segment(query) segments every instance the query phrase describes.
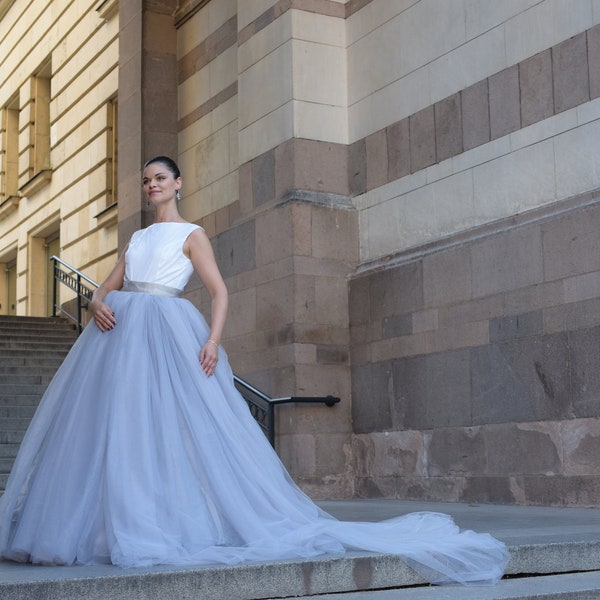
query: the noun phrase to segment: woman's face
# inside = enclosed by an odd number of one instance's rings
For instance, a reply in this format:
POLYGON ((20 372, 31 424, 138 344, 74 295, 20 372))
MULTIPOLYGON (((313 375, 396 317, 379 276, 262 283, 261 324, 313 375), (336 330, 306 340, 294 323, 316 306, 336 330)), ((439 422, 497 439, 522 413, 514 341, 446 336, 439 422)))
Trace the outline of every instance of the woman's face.
POLYGON ((181 188, 181 178, 175 179, 172 173, 165 164, 158 162, 154 162, 147 166, 144 172, 142 181, 144 192, 147 198, 152 204, 156 205, 175 200, 176 192, 181 188))

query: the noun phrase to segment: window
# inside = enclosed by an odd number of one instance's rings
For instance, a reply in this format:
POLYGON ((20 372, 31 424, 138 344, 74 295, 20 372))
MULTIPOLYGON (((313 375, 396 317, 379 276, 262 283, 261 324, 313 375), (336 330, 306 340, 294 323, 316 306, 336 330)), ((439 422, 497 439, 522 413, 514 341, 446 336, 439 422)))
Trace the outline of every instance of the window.
POLYGON ((19 117, 18 98, 11 102, 2 110, 0 130, 1 147, 0 154, 1 165, 0 174, 0 204, 18 194, 18 157, 19 117))
POLYGON ((19 182, 19 190, 23 196, 30 196, 44 186, 51 176, 50 165, 50 62, 48 61, 37 74, 31 77, 26 85, 21 91, 22 104, 19 117, 20 127, 19 182))

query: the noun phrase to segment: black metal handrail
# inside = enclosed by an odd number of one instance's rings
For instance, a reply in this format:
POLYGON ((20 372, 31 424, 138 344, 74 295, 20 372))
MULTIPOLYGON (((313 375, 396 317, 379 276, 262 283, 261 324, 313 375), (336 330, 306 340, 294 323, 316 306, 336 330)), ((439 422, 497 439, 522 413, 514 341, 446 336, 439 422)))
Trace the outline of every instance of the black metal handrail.
MULTIPOLYGON (((90 286, 97 288, 99 284, 56 256, 50 258, 54 265, 53 292, 53 317, 57 316, 56 312, 59 311, 72 320, 76 322, 79 334, 83 329, 82 315, 84 310, 87 310, 94 290, 90 286), (77 293, 77 316, 72 315, 57 303, 58 289, 58 283, 65 285, 77 293), (86 285, 82 280, 91 285, 86 285)), ((236 375, 233 375, 234 384, 246 402, 252 415, 264 432, 272 446, 275 447, 275 406, 292 403, 321 404, 331 407, 340 402, 340 398, 329 395, 322 397, 308 397, 292 396, 277 398, 270 397, 236 375)))
POLYGON ((275 447, 275 407, 279 405, 293 403, 303 403, 322 404, 331 407, 340 402, 340 398, 329 395, 322 397, 315 396, 311 397, 292 396, 276 398, 271 398, 244 380, 234 375, 234 384, 248 405, 252 415, 264 432, 272 446, 275 447))
POLYGON ((84 309, 87 311, 94 290, 83 282, 84 281, 97 288, 99 284, 56 256, 52 256, 49 260, 53 262, 53 305, 52 316, 57 317, 57 310, 72 320, 76 322, 79 334, 83 329, 83 323, 82 318, 84 309), (76 292, 77 302, 77 312, 76 316, 72 315, 61 305, 57 302, 58 298, 58 283, 64 284, 70 289, 76 292))

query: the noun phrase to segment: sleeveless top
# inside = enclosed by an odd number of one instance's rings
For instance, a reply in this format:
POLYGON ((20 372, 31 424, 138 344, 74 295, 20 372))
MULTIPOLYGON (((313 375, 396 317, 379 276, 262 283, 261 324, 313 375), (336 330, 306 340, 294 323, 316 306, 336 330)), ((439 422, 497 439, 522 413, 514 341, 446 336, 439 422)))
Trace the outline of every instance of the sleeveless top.
POLYGON ((194 270, 191 260, 183 252, 183 246, 187 238, 194 230, 203 228, 191 223, 167 222, 165 223, 156 223, 144 229, 136 231, 131 238, 125 257, 126 266, 123 287, 123 291, 134 291, 175 296, 181 294, 194 270))

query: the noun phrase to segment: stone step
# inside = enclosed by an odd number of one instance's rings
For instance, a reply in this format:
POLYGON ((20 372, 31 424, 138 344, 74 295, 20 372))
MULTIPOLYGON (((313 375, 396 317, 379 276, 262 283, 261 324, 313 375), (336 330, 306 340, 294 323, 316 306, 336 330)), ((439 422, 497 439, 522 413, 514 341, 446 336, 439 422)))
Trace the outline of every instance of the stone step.
MULTIPOLYGON (((2 429, 0 432, 0 444, 20 444, 22 441, 25 434, 25 430, 6 430, 2 429)), ((4 485, 0 483, 0 490, 4 490, 4 485)))
POLYGON ((3 360, 0 364, 0 382, 5 383, 14 383, 17 379, 24 383, 47 383, 54 375, 61 361, 54 361, 55 364, 48 366, 42 366, 34 364, 30 365, 5 365, 3 360))
POLYGON ((46 336, 30 336, 19 338, 18 337, 0 338, 0 349, 32 349, 36 350, 41 349, 60 349, 69 348, 73 345, 73 341, 65 340, 65 336, 61 335, 50 335, 46 336))
POLYGON ((31 419, 37 407, 34 405, 0 405, 0 418, 26 418, 31 419))
POLYGON ((14 461, 14 457, 0 457, 0 474, 9 474, 13 465, 14 461))
POLYGON ((14 395, 10 395, 0 396, 0 406, 37 406, 42 396, 41 394, 14 395))
POLYGON ((67 325, 72 326, 73 322, 65 317, 37 317, 14 315, 0 315, 0 325, 14 324, 27 325, 33 324, 38 325, 50 324, 55 325, 67 325))
POLYGON ((0 445, 0 458, 15 458, 19 450, 20 444, 12 444, 4 443, 0 445))
POLYGON ((298 597, 294 600, 535 600, 597 600, 600 596, 600 572, 595 571, 587 573, 578 573, 509 579, 501 581, 498 585, 490 587, 437 587, 433 586, 402 589, 380 590, 298 597))
POLYGON ((31 323, 27 322, 23 323, 11 322, 13 323, 7 323, 0 321, 0 335, 26 334, 33 332, 51 333, 56 332, 62 332, 66 335, 76 335, 77 332, 75 327, 65 323, 31 323))
MULTIPOLYGON (((9 432, 15 432, 26 431, 27 427, 28 427, 31 420, 30 418, 8 417, 0 417, 0 436, 2 432, 11 433, 9 432)), ((0 444, 2 441, 0 438, 0 444)))
POLYGON ((39 384, 31 383, 0 383, 0 397, 11 396, 43 394, 48 384, 37 383, 39 384))
POLYGON ((23 365, 30 366, 51 366, 56 365, 60 366, 65 357, 69 352, 70 348, 65 348, 59 351, 55 350, 48 351, 42 350, 14 350, 4 349, 0 350, 0 364, 7 366, 23 365))

